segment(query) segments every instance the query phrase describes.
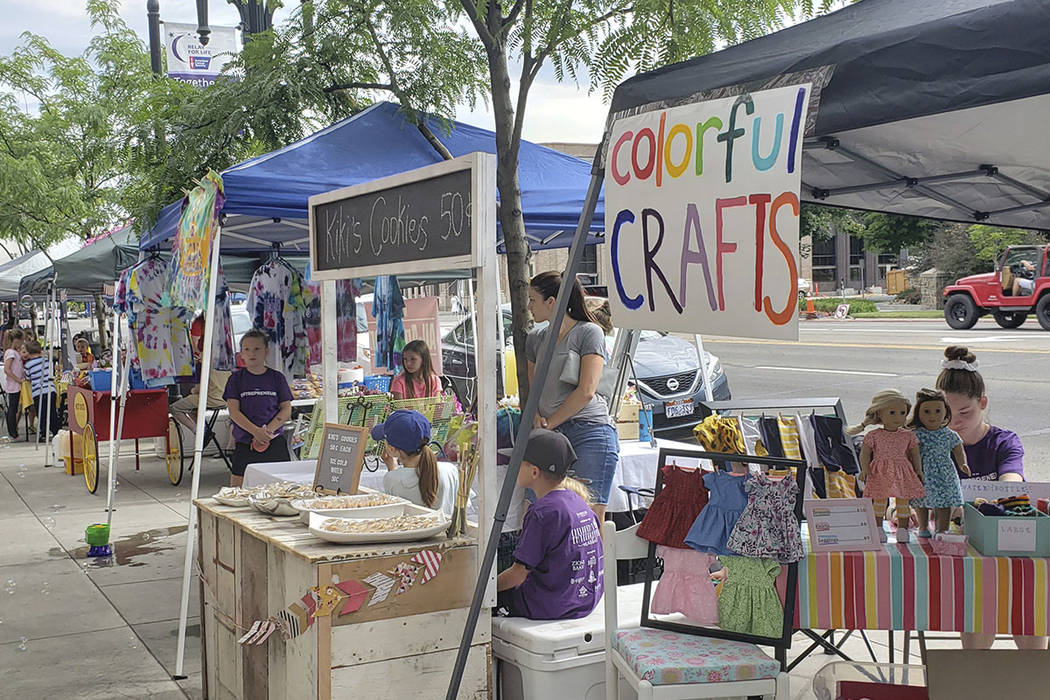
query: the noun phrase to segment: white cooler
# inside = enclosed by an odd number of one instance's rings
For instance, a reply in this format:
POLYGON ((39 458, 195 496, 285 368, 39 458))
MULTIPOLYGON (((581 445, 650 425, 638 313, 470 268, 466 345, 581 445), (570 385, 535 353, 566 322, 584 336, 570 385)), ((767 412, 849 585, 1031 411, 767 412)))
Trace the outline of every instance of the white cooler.
MULTIPOLYGON (((600 601, 595 611, 585 618, 561 621, 537 621, 520 618, 493 617, 492 622, 492 649, 499 665, 501 700, 542 700, 559 697, 575 700, 605 700, 604 601, 600 601)), ((617 588, 620 627, 638 626, 640 618, 643 583, 617 588)), ((621 680, 620 695, 621 700, 630 700, 636 696, 625 681, 621 680)))

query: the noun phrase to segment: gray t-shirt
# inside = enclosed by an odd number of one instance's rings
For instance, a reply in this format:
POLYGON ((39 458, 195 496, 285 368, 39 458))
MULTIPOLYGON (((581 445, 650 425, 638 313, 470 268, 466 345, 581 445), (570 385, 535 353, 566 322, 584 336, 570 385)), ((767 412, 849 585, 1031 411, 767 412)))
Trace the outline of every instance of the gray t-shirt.
MULTIPOLYGON (((576 385, 560 381, 560 377, 566 363, 570 351, 574 351, 581 356, 596 354, 607 360, 604 334, 597 324, 586 322, 577 322, 555 347, 549 373, 539 403, 539 414, 547 419, 556 412, 572 392, 576 389, 576 385)), ((572 419, 587 423, 611 423, 607 402, 602 396, 595 394, 589 403, 580 410, 572 419)), ((547 337, 549 326, 530 332, 526 341, 526 360, 536 364, 538 355, 547 337)))

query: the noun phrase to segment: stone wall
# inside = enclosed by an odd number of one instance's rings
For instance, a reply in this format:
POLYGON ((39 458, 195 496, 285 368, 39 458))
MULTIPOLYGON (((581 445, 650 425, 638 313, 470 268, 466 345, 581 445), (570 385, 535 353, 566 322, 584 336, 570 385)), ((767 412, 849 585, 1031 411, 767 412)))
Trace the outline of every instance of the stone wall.
POLYGON ((944 305, 943 289, 952 282, 947 273, 938 271, 935 267, 918 274, 919 282, 919 289, 921 296, 921 305, 926 308, 943 309, 944 305))

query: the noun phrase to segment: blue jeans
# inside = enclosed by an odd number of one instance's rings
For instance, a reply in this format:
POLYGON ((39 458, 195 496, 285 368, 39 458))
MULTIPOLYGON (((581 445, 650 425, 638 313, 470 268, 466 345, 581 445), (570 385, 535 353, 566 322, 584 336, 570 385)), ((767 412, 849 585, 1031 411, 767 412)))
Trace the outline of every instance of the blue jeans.
POLYGON ((587 423, 571 420, 559 425, 557 430, 568 438, 577 456, 577 462, 573 468, 576 476, 587 483, 595 503, 599 505, 607 505, 612 485, 612 480, 618 465, 619 445, 617 432, 610 424, 587 423))

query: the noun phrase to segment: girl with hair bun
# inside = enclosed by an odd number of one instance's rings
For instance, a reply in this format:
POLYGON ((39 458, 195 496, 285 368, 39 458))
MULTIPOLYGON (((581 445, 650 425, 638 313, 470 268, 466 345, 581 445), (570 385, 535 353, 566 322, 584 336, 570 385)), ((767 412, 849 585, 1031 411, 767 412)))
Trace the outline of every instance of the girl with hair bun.
MULTIPOLYGON (((979 371, 979 364, 974 353, 964 346, 950 346, 944 351, 945 358, 941 364, 942 369, 936 380, 936 388, 944 392, 951 417, 949 427, 957 433, 962 441, 971 478, 1005 481, 1024 481, 1023 448, 1019 437, 1013 432, 990 424, 985 415, 988 404, 983 377, 979 371)), ((969 649, 989 649, 994 641, 994 633, 962 633, 962 646, 969 649)), ((1047 637, 1013 635, 1018 649, 1047 649, 1047 637)))

